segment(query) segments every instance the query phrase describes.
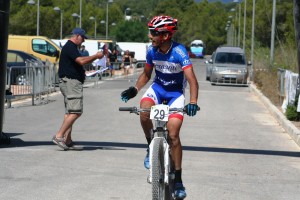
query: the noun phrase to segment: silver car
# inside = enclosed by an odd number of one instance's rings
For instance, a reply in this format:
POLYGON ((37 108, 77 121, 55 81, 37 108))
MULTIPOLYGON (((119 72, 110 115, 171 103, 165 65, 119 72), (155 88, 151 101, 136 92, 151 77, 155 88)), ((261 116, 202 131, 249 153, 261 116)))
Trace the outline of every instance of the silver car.
POLYGON ((212 55, 210 59, 211 60, 205 61, 206 67, 206 80, 209 81, 210 81, 210 77, 212 72, 212 69, 213 65, 212 64, 215 56, 215 52, 214 51, 212 55))
POLYGON ((210 60, 208 61, 206 69, 206 79, 211 81, 212 84, 247 84, 248 74, 248 66, 250 63, 247 64, 244 51, 239 47, 222 46, 217 48, 217 49, 213 54, 210 60))

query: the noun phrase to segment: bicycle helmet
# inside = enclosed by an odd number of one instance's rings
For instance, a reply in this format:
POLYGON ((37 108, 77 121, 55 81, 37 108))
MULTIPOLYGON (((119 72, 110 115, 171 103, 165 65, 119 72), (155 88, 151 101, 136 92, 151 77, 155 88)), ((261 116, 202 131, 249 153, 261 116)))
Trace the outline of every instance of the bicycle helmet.
POLYGON ((148 23, 148 27, 150 31, 165 32, 170 32, 172 35, 177 29, 177 19, 175 19, 169 16, 156 16, 148 23))

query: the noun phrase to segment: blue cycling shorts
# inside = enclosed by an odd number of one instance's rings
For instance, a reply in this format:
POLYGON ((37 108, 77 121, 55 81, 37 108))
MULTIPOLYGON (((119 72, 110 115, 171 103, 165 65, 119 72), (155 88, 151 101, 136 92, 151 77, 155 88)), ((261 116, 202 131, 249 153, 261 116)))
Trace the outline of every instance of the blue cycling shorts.
MULTIPOLYGON (((159 85, 157 83, 153 83, 147 90, 142 97, 141 102, 145 101, 149 101, 150 102, 154 105, 161 104, 166 101, 170 108, 183 108, 185 103, 185 100, 184 91, 167 91, 159 85)), ((170 114, 169 118, 175 117, 180 119, 183 120, 183 113, 172 113, 174 114, 170 114)))

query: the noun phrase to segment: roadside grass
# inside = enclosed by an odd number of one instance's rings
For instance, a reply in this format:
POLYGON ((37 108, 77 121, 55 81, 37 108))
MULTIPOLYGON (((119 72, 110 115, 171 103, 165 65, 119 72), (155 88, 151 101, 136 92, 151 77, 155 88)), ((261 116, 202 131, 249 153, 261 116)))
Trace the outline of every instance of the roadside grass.
POLYGON ((284 69, 289 70, 295 73, 298 73, 297 60, 297 53, 296 48, 294 44, 285 46, 280 45, 280 48, 275 49, 274 56, 274 62, 273 67, 270 63, 270 49, 264 48, 259 48, 255 50, 253 68, 253 80, 257 87, 276 107, 281 106, 283 99, 279 92, 280 80, 278 77, 278 69, 284 69))

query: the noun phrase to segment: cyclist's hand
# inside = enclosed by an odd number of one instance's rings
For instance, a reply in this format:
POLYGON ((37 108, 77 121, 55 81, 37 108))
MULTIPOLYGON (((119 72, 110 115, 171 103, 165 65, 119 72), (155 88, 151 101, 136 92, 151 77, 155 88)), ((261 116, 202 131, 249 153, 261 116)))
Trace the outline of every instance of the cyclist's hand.
POLYGON ((136 96, 138 92, 137 88, 135 87, 128 87, 130 88, 126 90, 121 93, 121 100, 125 102, 126 102, 130 99, 136 96))
POLYGON ((185 110, 187 115, 192 116, 196 115, 197 111, 200 109, 198 105, 196 104, 189 103, 189 105, 188 103, 185 107, 185 110))

